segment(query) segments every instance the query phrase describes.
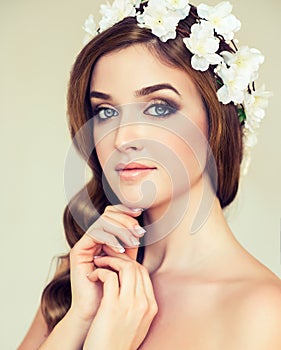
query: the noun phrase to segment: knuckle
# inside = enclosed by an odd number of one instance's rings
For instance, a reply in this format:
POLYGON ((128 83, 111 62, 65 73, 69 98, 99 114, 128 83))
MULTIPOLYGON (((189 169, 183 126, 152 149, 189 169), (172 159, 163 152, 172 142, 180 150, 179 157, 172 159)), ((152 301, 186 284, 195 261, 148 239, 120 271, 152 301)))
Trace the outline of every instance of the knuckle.
POLYGON ((143 274, 147 274, 148 276, 148 271, 147 270, 143 265, 139 264, 139 268, 141 273, 143 274))
POLYGON ((70 249, 69 254, 70 262, 73 263, 77 262, 78 260, 79 250, 77 246, 77 243, 70 249))
POLYGON ((153 301, 150 305, 149 309, 149 313, 153 318, 158 312, 158 306, 156 302, 157 301, 153 301))
POLYGON ((112 208, 112 206, 108 205, 107 205, 104 210, 104 212, 107 212, 111 210, 112 208))
POLYGON ((144 298, 142 298, 142 299, 138 301, 138 312, 141 314, 147 314, 149 310, 149 306, 148 301, 144 298))
POLYGON ((107 205, 109 206, 106 206, 102 214, 101 213, 101 218, 106 216, 107 217, 111 217, 115 211, 116 211, 112 205, 107 205))
POLYGON ((125 267, 128 272, 132 272, 136 270, 136 265, 134 261, 127 261, 125 267))
POLYGON ((110 277, 111 281, 115 283, 119 283, 119 281, 117 273, 114 271, 110 271, 110 277))
POLYGON ((78 252, 77 242, 70 250, 69 255, 70 253, 70 258, 73 258, 78 252))

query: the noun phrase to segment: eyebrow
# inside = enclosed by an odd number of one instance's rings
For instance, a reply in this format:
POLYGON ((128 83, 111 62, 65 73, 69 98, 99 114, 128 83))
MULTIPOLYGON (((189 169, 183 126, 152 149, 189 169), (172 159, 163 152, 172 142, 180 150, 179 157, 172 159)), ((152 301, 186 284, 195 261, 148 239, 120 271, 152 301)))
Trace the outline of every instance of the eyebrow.
MULTIPOLYGON (((169 84, 165 84, 157 84, 155 85, 142 88, 139 90, 135 91, 135 96, 138 97, 145 96, 153 93, 154 92, 161 90, 170 90, 174 91, 177 95, 181 96, 181 95, 176 88, 169 84)), ((90 97, 93 98, 97 98, 101 99, 110 100, 111 98, 112 97, 108 94, 101 92, 95 91, 91 91, 90 93, 90 97)))
POLYGON ((176 88, 169 84, 156 84, 156 85, 145 87, 141 89, 136 91, 135 94, 137 97, 144 96, 148 95, 154 92, 161 90, 166 90, 166 89, 174 91, 176 94, 180 96, 180 94, 176 88))

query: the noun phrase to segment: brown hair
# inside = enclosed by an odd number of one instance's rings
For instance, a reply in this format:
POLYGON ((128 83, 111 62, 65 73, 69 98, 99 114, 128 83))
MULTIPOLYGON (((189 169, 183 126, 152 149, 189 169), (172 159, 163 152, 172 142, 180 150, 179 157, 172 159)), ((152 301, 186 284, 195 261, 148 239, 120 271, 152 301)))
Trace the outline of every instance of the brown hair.
MULTIPOLYGON (((129 17, 120 22, 97 36, 85 46, 78 56, 71 72, 68 93, 68 120, 71 136, 74 137, 82 126, 92 118, 89 94, 89 82, 94 65, 101 56, 113 51, 122 49, 134 44, 143 44, 165 63, 184 70, 193 80, 202 96, 208 114, 209 136, 209 142, 216 164, 218 174, 216 188, 216 193, 222 207, 223 208, 233 201, 238 189, 240 170, 240 165, 242 158, 242 128, 239 121, 236 108, 233 104, 223 105, 219 102, 216 94, 219 84, 211 66, 206 72, 195 71, 190 65, 191 53, 186 49, 181 36, 190 32, 190 27, 195 21, 197 15, 196 8, 192 6, 190 15, 179 23, 177 38, 163 43, 147 29, 139 28, 136 24, 135 18, 129 17)), ((104 192, 101 179, 102 171, 93 146, 92 132, 74 141, 77 149, 86 160, 92 172, 92 178, 85 187, 73 198, 65 209, 63 218, 66 237, 70 247, 74 245, 109 203, 104 192), (85 196, 89 196, 96 211, 86 205, 85 196), (93 150, 88 159, 89 149, 93 150), (80 222, 76 222, 79 216, 80 222)), ((60 258, 60 272, 45 289, 42 296, 42 311, 50 330, 54 327, 57 322, 64 316, 70 306, 71 298, 69 275, 69 255, 60 258)), ((220 50, 231 50, 226 43, 221 42, 220 50)), ((143 250, 139 249, 138 261, 142 260, 143 250)))

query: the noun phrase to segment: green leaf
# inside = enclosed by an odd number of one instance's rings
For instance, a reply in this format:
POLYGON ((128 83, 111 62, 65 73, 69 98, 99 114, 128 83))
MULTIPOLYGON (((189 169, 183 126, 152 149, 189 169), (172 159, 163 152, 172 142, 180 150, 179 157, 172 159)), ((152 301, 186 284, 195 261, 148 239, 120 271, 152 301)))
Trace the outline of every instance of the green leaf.
POLYGON ((239 107, 241 108, 238 108, 238 115, 240 123, 243 123, 246 119, 246 115, 245 111, 243 107, 239 107))

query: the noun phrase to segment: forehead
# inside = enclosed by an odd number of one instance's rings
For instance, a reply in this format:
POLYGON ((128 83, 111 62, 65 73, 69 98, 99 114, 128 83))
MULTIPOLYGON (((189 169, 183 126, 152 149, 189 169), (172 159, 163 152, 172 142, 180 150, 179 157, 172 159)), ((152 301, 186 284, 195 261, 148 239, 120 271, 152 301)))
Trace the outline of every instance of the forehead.
POLYGON ((199 97, 199 93, 189 75, 181 69, 164 63, 144 45, 138 44, 120 50, 112 52, 101 57, 96 63, 92 74, 90 88, 97 91, 104 92, 117 95, 122 93, 124 98, 124 90, 129 91, 135 91, 143 87, 157 84, 168 83, 173 85, 184 94, 191 94, 199 97))

